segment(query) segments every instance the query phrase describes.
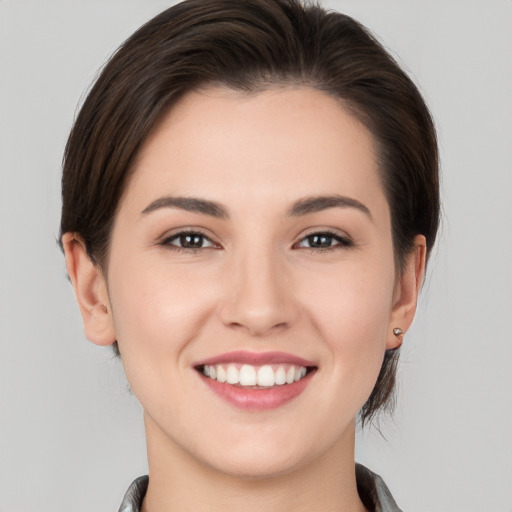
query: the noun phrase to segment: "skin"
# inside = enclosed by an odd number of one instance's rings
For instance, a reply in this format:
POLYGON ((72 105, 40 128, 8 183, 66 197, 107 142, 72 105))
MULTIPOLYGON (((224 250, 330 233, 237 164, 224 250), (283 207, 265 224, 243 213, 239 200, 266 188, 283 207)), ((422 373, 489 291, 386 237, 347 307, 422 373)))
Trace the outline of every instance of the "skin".
POLYGON ((403 275, 397 276, 392 244, 390 212, 379 178, 372 135, 333 98, 309 88, 282 88, 250 95, 223 89, 209 89, 188 94, 163 118, 143 146, 119 206, 113 231, 106 273, 91 263, 77 234, 67 233, 63 239, 68 270, 83 316, 86 335, 92 342, 106 346, 117 339, 128 381, 144 409, 151 479, 143 510, 269 510, 362 511, 354 476, 354 419, 374 387, 386 348, 396 348, 402 341, 391 332, 395 326, 407 330, 412 321, 425 264, 425 239, 418 235, 403 275), (192 364, 202 359, 238 349, 259 352, 280 350, 315 362, 317 369, 303 393, 285 405, 269 411, 245 411, 225 402, 206 387, 192 364), (228 215, 224 219, 171 206, 142 213, 153 202, 165 196, 202 198, 221 204, 228 215), (359 201, 369 212, 353 206, 327 208, 301 215, 288 214, 295 203, 304 198, 337 195, 359 201), (179 238, 171 238, 185 228, 205 235, 201 249, 179 248, 179 238), (309 234, 331 232, 326 249, 313 248, 309 234))

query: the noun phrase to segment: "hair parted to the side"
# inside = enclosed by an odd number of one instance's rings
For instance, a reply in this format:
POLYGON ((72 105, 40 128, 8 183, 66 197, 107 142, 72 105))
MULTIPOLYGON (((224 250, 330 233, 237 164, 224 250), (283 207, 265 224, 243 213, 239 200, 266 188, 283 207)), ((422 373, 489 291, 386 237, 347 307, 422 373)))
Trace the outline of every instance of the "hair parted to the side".
MULTIPOLYGON (((66 145, 63 168, 61 233, 74 232, 83 240, 90 258, 106 272, 110 237, 116 211, 135 158, 145 139, 165 112, 185 94, 204 87, 217 85, 250 93, 281 86, 305 86, 314 88, 339 99, 374 135, 384 192, 390 205, 396 266, 400 273, 412 247, 415 234, 426 236, 428 256, 435 241, 439 217, 438 153, 435 130, 430 114, 416 86, 365 27, 346 15, 296 0, 186 0, 164 11, 137 30, 115 53, 102 71, 79 112, 66 145)), ((376 386, 360 413, 363 424, 392 402, 398 351, 387 351, 376 386)))

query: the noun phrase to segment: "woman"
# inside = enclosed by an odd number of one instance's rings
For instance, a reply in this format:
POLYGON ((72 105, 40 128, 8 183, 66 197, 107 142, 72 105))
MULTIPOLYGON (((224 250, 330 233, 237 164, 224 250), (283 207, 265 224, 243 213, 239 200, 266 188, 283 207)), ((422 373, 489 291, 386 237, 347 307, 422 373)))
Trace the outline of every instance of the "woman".
POLYGON ((428 110, 414 85, 370 34, 352 18, 291 0, 188 0, 168 9, 139 29, 110 60, 86 99, 69 138, 64 162, 61 237, 68 271, 82 313, 86 335, 94 343, 116 347, 130 384, 144 410, 150 477, 139 478, 128 491, 120 510, 275 510, 399 510, 383 480, 354 462, 355 423, 359 410, 364 424, 391 403, 399 348, 412 321, 428 257, 435 239, 439 213, 436 136, 428 110))

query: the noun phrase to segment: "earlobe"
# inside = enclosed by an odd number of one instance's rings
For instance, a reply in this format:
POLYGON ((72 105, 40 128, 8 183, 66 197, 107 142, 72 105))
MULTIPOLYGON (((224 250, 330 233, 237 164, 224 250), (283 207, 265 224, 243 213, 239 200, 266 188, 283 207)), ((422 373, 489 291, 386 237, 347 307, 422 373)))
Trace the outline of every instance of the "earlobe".
POLYGON ((386 348, 389 349, 396 349, 400 347, 403 341, 403 337, 410 327, 414 318, 419 294, 423 281, 425 271, 426 259, 426 241, 424 235, 417 235, 414 240, 414 247, 407 260, 406 265, 400 277, 397 281, 393 300, 393 306, 390 319, 386 348))
POLYGON ((92 262, 87 253, 84 243, 80 237, 73 233, 66 233, 61 237, 64 250, 67 270, 70 279, 73 286, 83 320, 85 336, 92 342, 99 345, 108 345, 113 343, 116 339, 106 281, 99 266, 92 262))

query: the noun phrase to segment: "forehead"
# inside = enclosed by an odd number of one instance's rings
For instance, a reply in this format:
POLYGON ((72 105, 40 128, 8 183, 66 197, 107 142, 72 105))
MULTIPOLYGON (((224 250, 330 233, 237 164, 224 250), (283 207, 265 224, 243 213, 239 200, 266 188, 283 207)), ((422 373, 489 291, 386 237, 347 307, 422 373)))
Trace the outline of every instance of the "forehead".
POLYGON ((147 139, 138 155, 125 195, 128 201, 132 197, 148 201, 157 193, 203 196, 238 203, 259 198, 267 202, 271 200, 286 202, 295 201, 297 197, 337 193, 352 196, 360 201, 373 202, 382 193, 372 135, 344 106, 341 101, 319 91, 305 87, 298 88, 282 87, 249 94, 222 88, 214 88, 188 93, 166 114, 147 139))

